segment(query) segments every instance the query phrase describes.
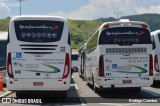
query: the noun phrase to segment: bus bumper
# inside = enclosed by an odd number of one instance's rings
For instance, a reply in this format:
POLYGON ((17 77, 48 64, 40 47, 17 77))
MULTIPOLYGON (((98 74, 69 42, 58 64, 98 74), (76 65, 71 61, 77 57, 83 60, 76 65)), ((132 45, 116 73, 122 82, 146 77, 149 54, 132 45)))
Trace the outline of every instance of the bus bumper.
POLYGON ((139 87, 148 87, 152 85, 153 83, 153 77, 148 79, 142 78, 113 78, 115 79, 109 78, 103 78, 99 79, 98 89, 99 88, 124 88, 139 87), (126 82, 128 83, 125 83, 126 82))
POLYGON ((160 72, 156 72, 155 74, 154 72, 154 76, 153 80, 158 81, 160 81, 160 72))
POLYGON ((34 90, 49 91, 47 90, 52 91, 64 91, 69 89, 70 87, 70 78, 65 78, 67 79, 6 79, 7 83, 7 86, 8 90, 13 91, 27 91, 34 90))

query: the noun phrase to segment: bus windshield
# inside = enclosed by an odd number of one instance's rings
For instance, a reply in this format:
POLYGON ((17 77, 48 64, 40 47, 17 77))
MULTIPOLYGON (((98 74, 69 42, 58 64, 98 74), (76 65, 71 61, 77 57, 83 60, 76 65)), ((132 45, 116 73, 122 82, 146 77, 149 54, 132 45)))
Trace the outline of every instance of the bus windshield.
POLYGON ((64 22, 56 21, 52 21, 36 20, 26 20, 24 21, 16 21, 14 22, 15 30, 17 38, 19 41, 30 42, 40 43, 43 42, 55 42, 60 40, 62 35, 63 30, 64 22))
POLYGON ((147 29, 136 27, 116 27, 114 28, 104 29, 100 35, 99 42, 99 44, 114 44, 125 45, 140 44, 151 44, 150 33, 147 29))

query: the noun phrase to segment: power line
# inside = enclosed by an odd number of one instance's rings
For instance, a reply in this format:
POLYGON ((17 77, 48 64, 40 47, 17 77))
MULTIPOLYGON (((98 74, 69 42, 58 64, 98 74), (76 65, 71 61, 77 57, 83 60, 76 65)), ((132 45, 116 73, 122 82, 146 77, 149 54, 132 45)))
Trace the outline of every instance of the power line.
POLYGON ((21 9, 22 7, 21 8, 22 1, 25 1, 23 0, 16 0, 19 1, 20 5, 20 16, 22 11, 21 9))
POLYGON ((122 12, 118 11, 119 12, 114 12, 115 15, 116 13, 117 19, 118 20, 120 14, 122 14, 122 12))

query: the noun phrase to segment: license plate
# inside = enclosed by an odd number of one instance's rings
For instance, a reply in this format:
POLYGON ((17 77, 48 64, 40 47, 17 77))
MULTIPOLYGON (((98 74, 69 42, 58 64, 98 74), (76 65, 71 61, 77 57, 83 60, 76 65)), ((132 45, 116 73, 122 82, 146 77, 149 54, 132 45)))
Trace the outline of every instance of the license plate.
POLYGON ((33 86, 43 86, 43 82, 33 82, 33 86))
POLYGON ((123 84, 131 84, 132 82, 132 80, 123 80, 123 84))

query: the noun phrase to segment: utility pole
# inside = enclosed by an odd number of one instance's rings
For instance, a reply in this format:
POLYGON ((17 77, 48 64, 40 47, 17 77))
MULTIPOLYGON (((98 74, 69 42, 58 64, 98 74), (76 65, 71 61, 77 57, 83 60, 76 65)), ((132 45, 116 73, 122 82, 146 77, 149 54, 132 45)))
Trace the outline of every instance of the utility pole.
POLYGON ((21 14, 21 7, 22 9, 21 5, 22 1, 25 1, 23 0, 16 0, 19 1, 20 7, 20 16, 21 14))
POLYGON ((115 15, 116 13, 117 19, 118 20, 120 14, 122 14, 122 12, 118 11, 119 12, 114 12, 115 15))

